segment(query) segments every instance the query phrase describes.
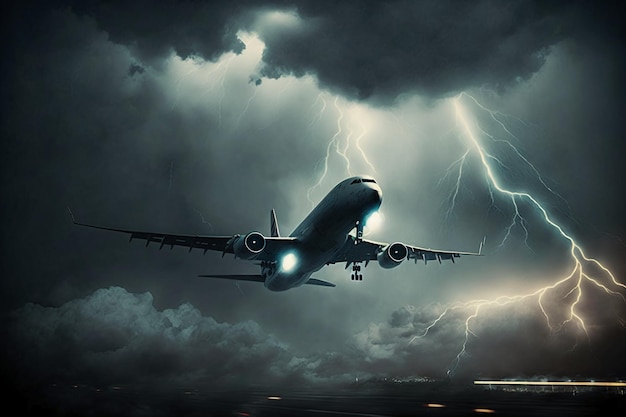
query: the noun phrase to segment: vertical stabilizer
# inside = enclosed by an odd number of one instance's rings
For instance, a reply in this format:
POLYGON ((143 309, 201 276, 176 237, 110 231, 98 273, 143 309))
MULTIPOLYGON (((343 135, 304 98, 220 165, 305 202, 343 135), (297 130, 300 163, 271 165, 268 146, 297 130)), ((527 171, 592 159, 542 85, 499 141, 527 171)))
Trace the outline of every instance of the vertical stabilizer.
POLYGON ((270 215, 271 219, 271 227, 270 234, 271 232, 271 237, 280 237, 280 233, 278 224, 275 211, 276 210, 272 209, 270 215))

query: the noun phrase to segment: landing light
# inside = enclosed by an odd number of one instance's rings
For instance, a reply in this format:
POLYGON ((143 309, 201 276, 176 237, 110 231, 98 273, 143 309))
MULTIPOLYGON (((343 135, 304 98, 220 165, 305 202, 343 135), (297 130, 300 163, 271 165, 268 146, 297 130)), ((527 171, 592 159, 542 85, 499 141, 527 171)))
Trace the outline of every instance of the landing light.
POLYGON ((297 256, 293 253, 288 253, 282 258, 281 263, 281 270, 284 272, 290 272, 294 270, 297 265, 298 261, 297 256))

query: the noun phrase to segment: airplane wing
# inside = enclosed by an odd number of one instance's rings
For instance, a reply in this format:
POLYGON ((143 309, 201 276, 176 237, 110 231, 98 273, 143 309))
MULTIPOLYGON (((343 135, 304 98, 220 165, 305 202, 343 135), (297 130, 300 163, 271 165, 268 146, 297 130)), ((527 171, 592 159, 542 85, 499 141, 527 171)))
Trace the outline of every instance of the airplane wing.
MULTIPOLYGON (((199 275, 199 277, 210 278, 230 279, 231 280, 241 281, 264 282, 265 278, 260 275, 234 275, 230 274, 224 275, 212 274, 210 275, 199 275)), ((311 278, 305 282, 305 284, 322 286, 331 287, 335 287, 336 285, 332 283, 318 279, 311 278)))
MULTIPOLYGON (((372 241, 364 239, 356 245, 354 236, 350 236, 343 248, 336 253, 334 258, 328 263, 345 262, 348 264, 356 262, 367 262, 377 260, 378 254, 384 251, 391 244, 372 241)), ((406 260, 412 259, 416 262, 421 259, 426 263, 432 260, 437 260, 440 262, 443 260, 450 260, 454 263, 454 258, 459 258, 461 255, 480 256, 481 253, 436 250, 428 248, 423 248, 411 245, 403 244, 407 250, 406 260)))
MULTIPOLYGON (((77 222, 70 210, 73 223, 77 225, 102 230, 106 230, 125 234, 129 235, 129 243, 135 239, 145 240, 146 247, 153 243, 158 244, 160 249, 167 245, 171 250, 175 246, 187 247, 190 253, 192 249, 201 249, 205 253, 209 250, 218 251, 222 252, 222 256, 227 253, 234 254, 233 241, 240 235, 230 236, 186 235, 139 231, 124 229, 112 228, 77 222)), ((283 252, 286 246, 296 239, 285 237, 265 237, 266 243, 266 249, 254 259, 271 261, 276 259, 279 253, 283 252)))

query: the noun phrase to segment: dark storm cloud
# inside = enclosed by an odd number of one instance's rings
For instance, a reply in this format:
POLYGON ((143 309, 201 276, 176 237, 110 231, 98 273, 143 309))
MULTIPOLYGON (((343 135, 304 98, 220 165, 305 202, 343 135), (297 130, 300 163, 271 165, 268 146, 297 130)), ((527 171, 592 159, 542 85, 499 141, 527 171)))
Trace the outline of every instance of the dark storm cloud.
POLYGON ((87 382, 93 386, 132 385, 167 386, 199 386, 241 387, 254 384, 267 386, 291 384, 334 383, 350 381, 356 376, 367 376, 361 353, 354 357, 343 352, 322 352, 301 356, 295 355, 291 348, 263 330, 255 321, 249 320, 231 324, 217 321, 203 314, 189 302, 172 309, 157 310, 154 306, 152 293, 133 294, 118 286, 99 290, 84 298, 75 299, 57 307, 45 307, 31 302, 11 312, 6 342, 11 375, 20 383, 34 386, 54 382, 72 383, 87 382))
POLYGON ((156 58, 166 57, 173 51, 182 57, 196 55, 212 61, 226 51, 240 52, 245 47, 236 34, 240 28, 234 25, 233 18, 246 3, 240 4, 225 2, 203 2, 199 1, 177 2, 161 2, 139 1, 130 3, 121 1, 106 2, 94 1, 86 2, 78 1, 71 6, 78 14, 93 17, 101 28, 107 32, 113 42, 130 46, 140 58, 151 62, 156 58))
POLYGON ((354 99, 372 99, 375 103, 391 104, 399 94, 416 93, 437 98, 475 87, 504 88, 527 79, 542 67, 550 47, 559 41, 573 37, 594 38, 603 42, 615 42, 619 37, 619 25, 615 18, 618 6, 573 2, 485 1, 477 2, 455 1, 345 1, 332 3, 312 1, 282 2, 278 1, 157 3, 78 3, 74 6, 77 11, 95 19, 99 27, 106 31, 113 41, 130 46, 141 57, 148 60, 167 56, 172 49, 182 58, 194 55, 213 60, 226 51, 240 52, 244 46, 235 34, 240 29, 257 31, 266 44, 262 74, 269 77, 314 74, 322 86, 354 99), (291 23, 263 17, 263 12, 277 10, 292 14, 291 23))
POLYGON ((205 386, 240 387, 252 385, 323 384, 346 383, 358 378, 417 377, 445 378, 448 374, 460 380, 470 379, 478 375, 499 378, 522 376, 550 375, 562 378, 587 373, 592 368, 596 377, 614 378, 623 372, 620 355, 626 345, 626 339, 617 324, 612 327, 604 322, 602 331, 593 327, 594 317, 586 317, 591 338, 612 336, 612 345, 602 343, 593 350, 571 322, 551 333, 543 315, 530 303, 483 307, 483 316, 472 319, 468 342, 458 363, 456 357, 463 348, 467 315, 463 310, 451 311, 426 333, 427 328, 445 309, 440 305, 406 306, 395 310, 387 321, 372 324, 334 352, 322 352, 301 356, 295 355, 289 346, 281 342, 250 320, 232 324, 218 322, 188 303, 170 309, 156 310, 151 293, 133 294, 119 287, 111 287, 54 308, 30 303, 12 312, 8 336, 9 370, 15 372, 19 383, 34 386, 55 382, 64 384, 87 383, 96 388, 116 385, 162 387, 170 385, 177 387, 205 386))
POLYGON ((302 21, 289 30, 288 35, 270 25, 261 28, 260 32, 267 45, 264 73, 270 77, 292 72, 299 75, 309 72, 317 75, 322 85, 354 98, 362 99, 373 98, 375 102, 391 103, 401 93, 415 93, 436 97, 447 96, 474 87, 504 88, 527 79, 543 65, 550 46, 563 39, 592 36, 618 44, 619 23, 615 19, 612 8, 567 2, 552 3, 521 1, 510 2, 487 1, 474 2, 452 1, 402 1, 374 2, 340 2, 328 7, 318 2, 299 3, 297 9, 302 21))
POLYGON ((132 294, 119 287, 98 290, 86 298, 73 300, 57 308, 28 304, 12 313, 14 320, 10 339, 12 343, 11 350, 15 365, 20 371, 20 379, 32 383, 63 381, 67 383, 86 381, 95 386, 107 386, 113 384, 142 384, 159 385, 169 383, 179 385, 204 383, 224 386, 266 383, 272 384, 290 379, 290 363, 298 361, 287 348, 262 330, 256 322, 248 321, 232 324, 216 322, 213 318, 204 316, 189 303, 173 309, 155 310, 151 293, 132 294))
POLYGON ((520 78, 526 78, 540 68, 544 60, 545 48, 560 38, 558 20, 531 3, 438 1, 432 2, 399 1, 395 2, 341 2, 328 8, 308 4, 298 8, 303 22, 287 36, 271 29, 261 33, 267 45, 265 75, 275 76, 292 71, 299 75, 308 72, 316 74, 323 86, 333 88, 350 97, 365 99, 375 96, 390 104, 398 94, 413 92, 439 97, 448 95, 470 87, 486 84, 493 86, 507 85, 520 78))
MULTIPOLYGON (((447 314, 440 316, 447 308, 439 305, 406 306, 394 311, 388 321, 374 323, 356 336, 356 343, 371 372, 375 374, 383 369, 391 375, 404 376, 419 375, 438 378, 448 375, 461 380, 474 378, 478 376, 493 378, 509 378, 513 376, 528 378, 540 375, 550 375, 561 378, 592 374, 597 377, 614 378, 626 371, 620 354, 626 347, 626 336, 618 322, 606 319, 605 314, 615 312, 615 308, 597 305, 583 314, 587 333, 582 332, 576 319, 569 321, 569 306, 560 304, 560 315, 552 311, 550 323, 538 308, 536 297, 527 301, 500 305, 485 305, 480 308, 480 315, 471 319, 466 344, 466 320, 477 311, 475 306, 448 310, 447 314)), ((624 310, 618 306, 617 311, 624 310)))

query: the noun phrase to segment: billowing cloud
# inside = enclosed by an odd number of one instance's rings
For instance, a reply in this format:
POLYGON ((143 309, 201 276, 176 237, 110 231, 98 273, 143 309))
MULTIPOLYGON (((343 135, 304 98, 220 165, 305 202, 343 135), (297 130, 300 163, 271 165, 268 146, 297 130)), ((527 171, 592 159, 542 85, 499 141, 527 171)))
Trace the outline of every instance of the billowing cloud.
POLYGON ((78 14, 93 17, 98 25, 108 33, 113 42, 131 46, 137 56, 151 63, 166 57, 173 52, 184 58, 194 55, 209 60, 215 60, 224 52, 232 51, 239 54, 245 46, 237 36, 237 31, 241 28, 236 25, 234 19, 240 6, 235 6, 225 2, 160 2, 156 4, 148 1, 140 1, 131 3, 115 2, 77 2, 71 6, 78 14))
POLYGON ((199 386, 241 387, 248 385, 274 386, 297 382, 298 384, 347 382, 358 376, 368 375, 359 365, 362 355, 352 359, 343 352, 320 352, 303 357, 294 355, 290 347, 266 332, 255 322, 250 320, 231 324, 218 322, 211 317, 203 316, 198 309, 188 303, 160 311, 154 307, 152 293, 132 294, 119 286, 98 290, 87 297, 70 301, 58 307, 47 307, 30 303, 12 312, 9 333, 11 366, 22 383, 34 384, 60 382, 69 384, 89 382, 92 386, 103 387, 114 385, 187 386, 199 386))
POLYGON ((26 374, 31 381, 64 381, 68 383, 87 381, 95 385, 173 383, 177 385, 204 383, 223 385, 284 381, 290 377, 289 363, 298 360, 276 339, 263 331, 257 323, 248 321, 232 324, 216 322, 213 318, 204 316, 191 304, 183 304, 177 308, 158 311, 153 304, 151 293, 132 294, 119 287, 98 290, 86 298, 73 300, 57 308, 28 304, 14 312, 13 334, 14 354, 18 359, 17 368, 26 374))
MULTIPOLYGON (((401 307, 392 313, 388 321, 374 323, 356 335, 356 343, 367 362, 373 366, 384 363, 384 369, 396 376, 410 376, 419 375, 437 378, 449 376, 462 380, 479 376, 495 378, 532 377, 539 375, 550 375, 561 378, 588 374, 592 368, 596 377, 614 378, 625 371, 619 352, 626 347, 626 338, 618 321, 606 320, 606 316, 620 311, 619 304, 599 306, 584 313, 585 328, 583 332, 580 322, 571 316, 568 305, 561 303, 559 320, 555 320, 555 311, 548 312, 552 315, 549 320, 537 306, 538 298, 531 298, 523 301, 509 302, 457 304, 452 306, 430 305, 401 307)), ((544 298, 543 302, 552 309, 560 303, 550 304, 544 298)))
POLYGON ((309 72, 317 75, 322 85, 338 90, 344 95, 360 99, 375 97, 389 103, 398 95, 404 93, 418 93, 437 97, 449 95, 467 88, 487 84, 496 87, 524 79, 539 69, 543 63, 547 47, 559 39, 558 21, 546 11, 528 3, 466 2, 426 2, 398 1, 392 2, 340 3, 328 8, 306 3, 298 9, 302 20, 286 36, 276 31, 261 34, 267 45, 265 73, 270 76, 278 76, 286 71, 300 75, 309 72))
POLYGON ((467 334, 465 307, 443 313, 447 307, 439 305, 407 306, 394 310, 387 321, 372 323, 337 347, 337 351, 319 352, 298 357, 288 345, 282 343, 252 320, 231 324, 218 322, 187 303, 171 309, 156 310, 151 293, 133 294, 119 287, 98 290, 88 297, 70 301, 58 307, 45 307, 30 303, 12 312, 9 355, 14 370, 19 370, 19 380, 30 384, 60 382, 71 384, 87 381, 94 386, 128 385, 240 387, 250 385, 274 386, 287 384, 346 383, 358 378, 419 377, 443 378, 450 375, 462 379, 480 375, 499 378, 514 375, 530 377, 540 374, 567 377, 587 372, 591 365, 598 376, 613 377, 624 371, 619 362, 619 352, 626 344, 626 338, 613 338, 607 345, 606 333, 618 334, 620 329, 602 324, 601 332, 589 317, 586 339, 574 321, 551 330, 544 316, 527 302, 507 305, 487 305, 480 317, 473 317, 467 334), (594 358, 595 352, 603 352, 609 358, 594 358), (611 355, 616 363, 611 367, 611 355))
MULTIPOLYGON (((35 384, 61 382, 69 384, 89 382, 92 386, 131 385, 163 386, 170 384, 177 386, 199 386, 241 387, 248 385, 274 386, 288 384, 338 383, 350 381, 356 376, 372 376, 376 368, 365 364, 380 359, 359 350, 363 347, 359 342, 336 346, 338 351, 317 352, 302 356, 295 355, 291 347, 265 331, 255 322, 251 320, 228 324, 203 315, 198 309, 188 303, 173 308, 161 310, 155 309, 153 296, 149 292, 134 294, 120 287, 101 288, 87 297, 72 300, 57 307, 45 307, 31 302, 13 311, 10 319, 8 357, 20 383, 35 384), (359 354, 347 354, 350 348, 359 354)), ((388 376, 385 370, 379 367, 377 374, 388 376)))
POLYGON ((79 13, 92 17, 100 28, 108 33, 112 41, 129 45, 138 57, 154 63, 174 52, 183 58, 197 56, 213 61, 226 52, 240 53, 245 46, 236 35, 239 30, 255 30, 266 44, 262 74, 269 77, 314 75, 322 87, 353 99, 369 99, 380 104, 392 104, 398 95, 415 93, 436 98, 448 96, 473 87, 505 88, 526 80, 543 66, 550 47, 563 39, 594 36, 613 43, 616 37, 613 7, 582 7, 579 3, 507 2, 410 1, 402 0, 383 2, 346 1, 330 4, 305 0, 292 2, 275 1, 217 2, 195 2, 180 4, 134 2, 131 6, 124 3, 77 3, 74 7, 79 13))

